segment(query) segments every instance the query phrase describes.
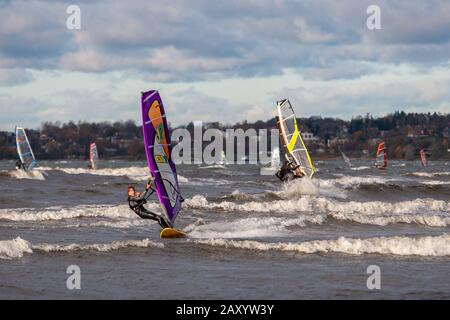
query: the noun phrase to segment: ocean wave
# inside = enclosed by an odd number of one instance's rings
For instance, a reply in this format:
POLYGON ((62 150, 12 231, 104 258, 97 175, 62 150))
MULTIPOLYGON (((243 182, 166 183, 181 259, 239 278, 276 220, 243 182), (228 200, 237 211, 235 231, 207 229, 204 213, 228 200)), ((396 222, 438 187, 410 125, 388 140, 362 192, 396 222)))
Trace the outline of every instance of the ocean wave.
MULTIPOLYGON (((25 222, 30 221, 45 221, 71 219, 83 218, 104 217, 113 219, 122 218, 134 218, 135 214, 131 211, 127 205, 112 206, 110 205, 83 205, 79 206, 66 208, 60 207, 51 207, 40 209, 23 208, 15 209, 0 209, 0 220, 19 221, 25 222)), ((149 203, 146 205, 150 210, 158 212, 162 208, 156 203, 149 203)))
POLYGON ((229 185, 234 183, 235 182, 231 180, 212 178, 194 178, 187 181, 186 182, 191 186, 212 186, 225 185, 229 185))
POLYGON ((354 171, 366 170, 371 169, 373 168, 369 166, 360 166, 358 167, 351 167, 350 169, 354 171))
POLYGON ((203 196, 197 195, 192 198, 186 199, 185 204, 189 207, 195 209, 220 209, 225 211, 262 212, 321 212, 325 213, 330 212, 347 212, 352 213, 356 212, 367 213, 400 213, 423 212, 450 212, 450 203, 443 201, 431 199, 418 199, 393 203, 378 201, 359 202, 355 201, 350 201, 342 202, 321 197, 307 196, 294 200, 280 200, 268 202, 259 202, 253 201, 240 204, 227 201, 217 202, 210 202, 203 196))
POLYGON ((22 180, 20 179, 37 180, 43 181, 46 180, 45 176, 46 176, 45 172, 43 172, 38 169, 34 169, 34 170, 27 172, 23 170, 12 170, 7 172, 7 174, 11 177, 15 179, 22 180))
POLYGON ((131 247, 140 248, 164 248, 164 244, 152 241, 148 239, 136 240, 113 241, 112 243, 100 244, 78 244, 74 243, 66 245, 60 244, 53 244, 43 243, 34 245, 27 241, 19 237, 12 240, 8 240, 0 241, 0 259, 8 259, 21 258, 26 253, 32 254, 34 251, 49 252, 64 252, 87 251, 91 251, 106 252, 118 250, 131 247))
POLYGON ((450 181, 422 181, 421 184, 426 185, 434 186, 445 185, 450 185, 450 181))
POLYGON ((113 241, 112 243, 100 244, 79 244, 73 243, 68 245, 56 244, 48 244, 44 243, 42 244, 32 245, 31 249, 37 251, 50 252, 63 252, 86 251, 93 251, 106 252, 118 250, 125 248, 131 247, 140 248, 146 248, 150 247, 157 248, 164 248, 164 244, 152 241, 146 238, 142 240, 135 240, 113 241))
MULTIPOLYGON (((54 170, 64 172, 64 173, 73 175, 86 174, 104 176, 125 176, 135 181, 146 181, 150 175, 148 167, 139 167, 117 168, 106 168, 94 170, 90 170, 86 168, 73 168, 53 167, 55 168, 47 167, 41 167, 38 169, 45 171, 50 171, 54 170)), ((189 181, 185 176, 178 175, 178 179, 180 183, 185 183, 189 181)))
POLYGON ((230 221, 222 221, 206 223, 202 220, 197 221, 192 224, 187 226, 182 230, 188 233, 190 238, 249 238, 268 237, 285 236, 290 233, 288 229, 290 227, 305 227, 307 223, 320 224, 324 221, 324 217, 319 215, 310 216, 302 216, 297 218, 269 217, 247 218, 230 221))
POLYGON ((434 186, 444 186, 450 184, 450 181, 433 180, 429 181, 413 181, 409 179, 366 176, 353 177, 345 176, 340 178, 330 179, 317 179, 319 188, 318 194, 319 193, 326 195, 324 192, 324 187, 331 190, 334 189, 333 193, 338 196, 341 191, 341 198, 346 198, 347 194, 342 193, 341 189, 356 191, 386 191, 390 190, 397 191, 402 191, 415 190, 427 192, 434 186))
POLYGON ((400 163, 402 164, 391 164, 392 167, 404 167, 407 165, 404 163, 400 163))
POLYGON ((215 164, 213 165, 199 166, 199 169, 224 169, 226 168, 225 165, 221 164, 215 164))
POLYGON ((111 221, 99 221, 91 223, 87 223, 71 224, 66 225, 63 227, 70 228, 102 228, 123 229, 129 229, 133 228, 142 227, 146 228, 150 225, 158 223, 152 220, 144 219, 133 219, 135 218, 127 220, 111 221))
POLYGON ((21 258, 24 254, 25 253, 32 253, 31 245, 28 241, 24 240, 19 237, 16 238, 12 240, 6 240, 0 241, 0 259, 8 259, 21 258))
POLYGON ((186 200, 185 202, 188 208, 196 209, 217 210, 222 210, 228 212, 249 212, 268 213, 272 212, 281 213, 306 214, 320 214, 331 218, 364 224, 380 225, 384 225, 396 223, 412 223, 436 227, 442 227, 450 225, 450 202, 431 199, 418 199, 393 203, 377 201, 363 202, 352 201, 342 202, 321 197, 305 196, 296 200, 279 200, 267 202, 252 201, 244 203, 236 203, 228 201, 214 202, 210 202, 203 196, 197 195, 192 198, 186 200))
POLYGON ((221 199, 228 201, 253 201, 274 200, 278 200, 283 199, 283 198, 280 193, 281 192, 272 191, 268 191, 261 193, 251 194, 243 192, 242 192, 238 189, 236 189, 230 194, 222 197, 221 199))
POLYGON ((394 224, 414 224, 426 226, 431 227, 445 227, 450 226, 450 216, 437 215, 415 214, 386 214, 378 215, 374 214, 366 215, 368 214, 346 213, 334 212, 327 215, 329 217, 337 220, 355 223, 370 225, 384 226, 394 224))
POLYGON ((408 176, 412 176, 423 177, 432 178, 437 177, 450 176, 450 172, 415 172, 411 173, 406 173, 403 175, 408 176))
POLYGON ((389 183, 400 182, 403 180, 397 180, 399 179, 370 176, 357 176, 355 177, 347 176, 335 179, 321 180, 320 179, 321 185, 328 186, 334 186, 338 185, 344 188, 350 189, 354 189, 363 185, 385 185, 389 183))
POLYGON ((427 236, 414 238, 405 236, 383 237, 377 237, 365 239, 340 237, 341 238, 330 240, 317 240, 294 243, 274 243, 246 240, 230 240, 222 239, 194 240, 197 244, 236 249, 240 249, 258 251, 272 251, 293 252, 305 254, 324 253, 337 253, 353 255, 373 254, 403 256, 432 256, 437 257, 450 256, 450 236, 445 234, 440 236, 427 236))

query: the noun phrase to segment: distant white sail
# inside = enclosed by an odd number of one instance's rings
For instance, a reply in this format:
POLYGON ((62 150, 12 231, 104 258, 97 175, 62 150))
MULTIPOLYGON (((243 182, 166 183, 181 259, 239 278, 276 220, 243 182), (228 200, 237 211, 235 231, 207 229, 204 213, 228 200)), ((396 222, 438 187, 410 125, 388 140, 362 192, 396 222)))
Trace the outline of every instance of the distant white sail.
POLYGON ((349 167, 353 166, 352 165, 349 158, 342 152, 341 153, 341 154, 344 160, 349 167))
POLYGON ((26 171, 31 171, 37 164, 36 160, 24 128, 16 127, 15 134, 16 132, 16 141, 17 151, 21 161, 23 165, 23 169, 26 171))

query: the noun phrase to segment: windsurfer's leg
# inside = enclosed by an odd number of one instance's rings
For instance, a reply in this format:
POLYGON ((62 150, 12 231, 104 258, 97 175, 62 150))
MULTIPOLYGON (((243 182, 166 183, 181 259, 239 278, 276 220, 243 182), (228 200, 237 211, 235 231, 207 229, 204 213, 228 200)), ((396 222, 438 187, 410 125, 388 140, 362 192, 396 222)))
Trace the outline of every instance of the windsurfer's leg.
POLYGON ((143 219, 149 219, 157 221, 159 221, 158 217, 160 216, 148 210, 142 206, 140 206, 135 209, 136 214, 143 219))
POLYGON ((171 228, 171 226, 163 217, 158 215, 158 221, 162 229, 169 228, 171 228))
POLYGON ((166 219, 159 214, 152 212, 143 207, 141 209, 142 213, 146 216, 146 219, 151 219, 156 221, 160 224, 161 228, 171 228, 172 226, 166 220, 166 219))

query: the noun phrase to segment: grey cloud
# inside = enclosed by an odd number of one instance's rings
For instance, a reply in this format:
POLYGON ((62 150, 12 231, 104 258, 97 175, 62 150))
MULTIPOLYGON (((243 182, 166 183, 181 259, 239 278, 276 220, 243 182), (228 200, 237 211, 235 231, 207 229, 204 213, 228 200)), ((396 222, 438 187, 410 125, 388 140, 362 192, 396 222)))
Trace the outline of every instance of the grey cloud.
POLYGON ((132 1, 78 1, 82 11, 82 30, 69 32, 65 27, 65 8, 72 3, 68 1, 6 2, 0 8, 0 67, 49 68, 88 72, 127 71, 134 70, 165 81, 211 80, 220 77, 247 77, 278 74, 285 69, 297 69, 316 78, 357 77, 364 72, 374 72, 363 65, 367 61, 378 61, 388 63, 438 64, 449 60, 450 21, 449 16, 450 4, 443 0, 434 0, 429 2, 400 0, 394 2, 386 0, 376 1, 382 11, 382 30, 371 31, 366 28, 366 8, 374 1, 366 0, 349 0, 345 2, 307 0, 303 1, 264 0, 242 1, 236 0, 219 2, 178 0, 168 1, 155 1, 136 0, 132 1), (344 68, 334 66, 351 64, 357 72, 345 72, 344 68), (342 70, 342 76, 326 69, 342 70))
POLYGON ((425 77, 410 80, 388 79, 384 81, 343 81, 336 83, 326 83, 308 88, 301 86, 282 90, 273 98, 289 97, 298 111, 298 116, 306 116, 326 114, 327 116, 338 117, 346 119, 354 115, 363 115, 369 112, 374 115, 382 115, 397 110, 426 112, 430 110, 450 113, 450 93, 447 89, 450 85, 450 76, 440 79, 432 79, 425 77))
POLYGON ((32 74, 28 71, 23 69, 6 69, 6 68, 1 70, 0 75, 0 86, 11 86, 23 84, 30 82, 34 79, 33 78, 32 74))

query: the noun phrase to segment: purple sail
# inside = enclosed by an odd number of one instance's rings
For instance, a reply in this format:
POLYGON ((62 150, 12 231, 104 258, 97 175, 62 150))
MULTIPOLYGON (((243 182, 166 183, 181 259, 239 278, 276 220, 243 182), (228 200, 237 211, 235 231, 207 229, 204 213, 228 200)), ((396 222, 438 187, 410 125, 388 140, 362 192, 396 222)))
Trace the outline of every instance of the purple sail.
POLYGON ((171 141, 166 118, 162 102, 158 91, 155 90, 142 93, 141 101, 142 105, 143 129, 144 142, 148 165, 152 176, 155 180, 156 193, 168 220, 173 224, 181 207, 181 199, 175 164, 172 159, 171 152, 171 141))

